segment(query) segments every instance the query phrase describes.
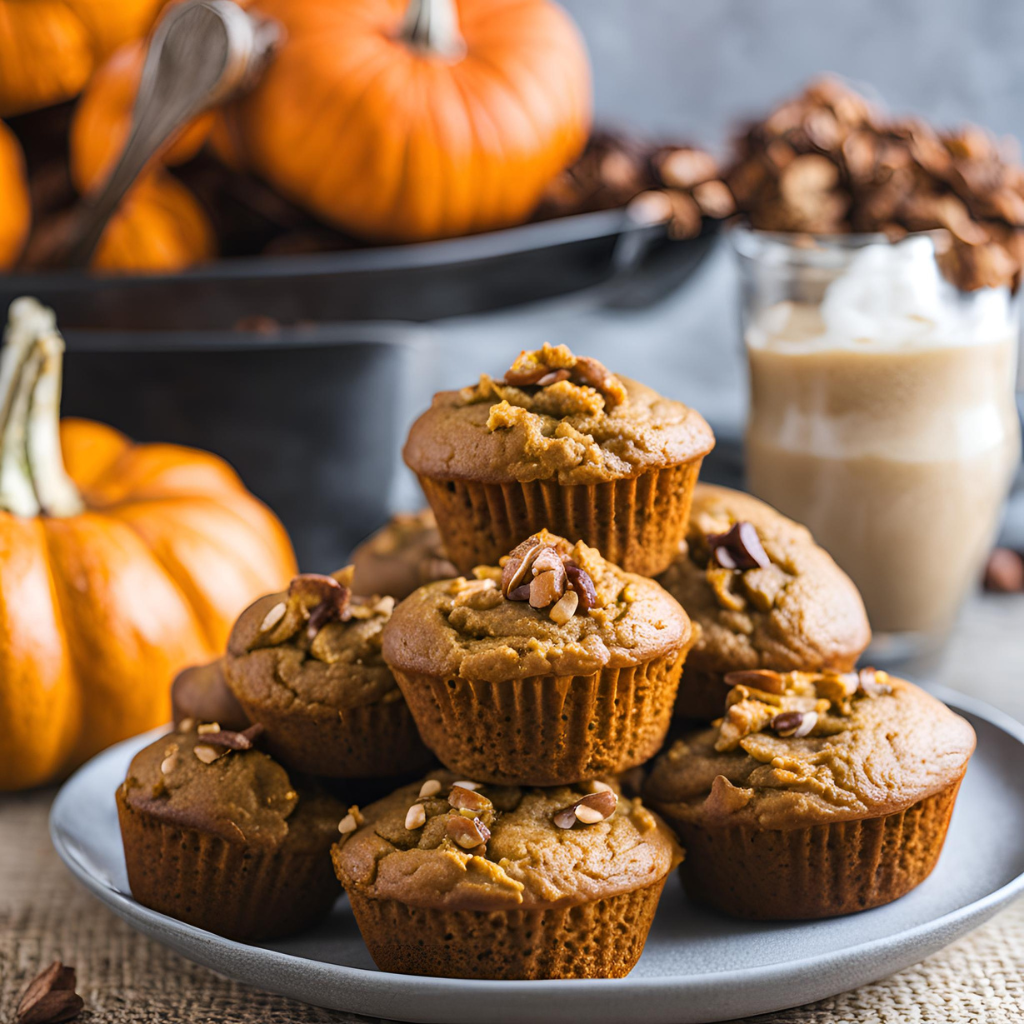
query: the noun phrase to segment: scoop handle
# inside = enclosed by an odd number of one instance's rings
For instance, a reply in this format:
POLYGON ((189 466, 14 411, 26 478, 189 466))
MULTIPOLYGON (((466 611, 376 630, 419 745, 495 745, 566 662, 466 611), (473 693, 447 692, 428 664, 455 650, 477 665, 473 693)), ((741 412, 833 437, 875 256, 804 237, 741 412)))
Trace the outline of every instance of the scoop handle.
POLYGON ((127 142, 113 170, 101 186, 85 197, 76 216, 67 250, 67 264, 86 267, 108 221, 142 170, 172 134, 200 113, 242 91, 257 80, 279 35, 276 23, 251 16, 231 0, 192 0, 170 7, 155 30, 145 60, 127 142))

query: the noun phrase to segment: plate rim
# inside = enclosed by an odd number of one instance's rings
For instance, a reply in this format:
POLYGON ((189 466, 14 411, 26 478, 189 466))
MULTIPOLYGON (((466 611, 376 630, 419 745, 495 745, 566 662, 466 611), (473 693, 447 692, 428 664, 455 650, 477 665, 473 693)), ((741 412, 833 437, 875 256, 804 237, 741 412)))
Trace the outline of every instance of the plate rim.
MULTIPOLYGON (((262 982, 234 968, 246 961, 250 950, 272 962, 278 973, 267 989, 303 1000, 280 985, 280 974, 294 971, 324 973, 339 983, 353 982, 353 1003, 361 1003, 367 989, 378 987, 371 979, 387 978, 390 1000, 413 994, 425 1002, 456 989, 464 996, 487 995, 508 998, 512 1008, 527 994, 546 1000, 573 998, 573 1012, 583 1014, 587 1007, 578 1000, 584 992, 592 1001, 606 998, 610 993, 628 988, 632 997, 651 998, 678 997, 707 986, 735 990, 757 988, 783 973, 785 979, 825 977, 843 961, 854 962, 865 957, 874 960, 889 950, 897 955, 886 970, 853 986, 869 983, 917 962, 982 923, 1024 891, 1024 871, 978 900, 910 928, 836 950, 778 964, 733 968, 696 975, 665 975, 651 978, 516 980, 453 979, 394 974, 322 961, 225 938, 147 908, 89 872, 66 842, 57 820, 71 783, 97 759, 150 734, 146 733, 129 738, 96 755, 64 782, 52 803, 49 818, 49 835, 58 855, 78 881, 129 924, 166 946, 172 940, 185 940, 187 952, 175 941, 173 946, 187 958, 258 988, 262 982), (931 936, 943 937, 942 943, 921 953, 916 940, 931 936), (912 947, 912 959, 899 958, 912 947)), ((950 688, 935 686, 927 690, 954 710, 967 712, 1011 736, 1024 750, 1024 724, 984 702, 950 688)), ((797 1003, 784 1002, 755 1012, 772 1012, 811 1001, 802 997, 797 1003)), ((837 994, 826 983, 814 1000, 837 994)), ((730 1020, 736 1014, 714 1015, 703 1020, 730 1020)), ((398 1019, 430 1021, 430 1017, 400 1015, 398 1019)), ((372 1014, 378 1011, 350 1006, 347 1011, 372 1014)))

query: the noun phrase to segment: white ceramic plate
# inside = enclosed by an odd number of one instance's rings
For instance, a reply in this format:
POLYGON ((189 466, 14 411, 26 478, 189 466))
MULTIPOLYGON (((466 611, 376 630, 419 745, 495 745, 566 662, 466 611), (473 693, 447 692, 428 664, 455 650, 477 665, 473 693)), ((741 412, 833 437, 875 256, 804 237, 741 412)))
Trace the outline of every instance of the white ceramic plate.
POLYGON ((132 926, 190 959, 243 982, 326 1007, 404 1021, 505 1024, 585 1021, 600 1024, 643 1018, 646 1024, 683 1024, 723 1020, 787 1008, 866 984, 913 964, 987 919, 1024 889, 1024 727, 992 709, 947 691, 940 696, 969 719, 978 733, 978 749, 963 783, 945 849, 933 875, 916 890, 889 906, 830 921, 770 925, 739 922, 690 906, 676 876, 668 882, 642 960, 624 980, 507 982, 434 979, 377 972, 362 942, 346 900, 340 899, 327 923, 298 937, 262 946, 232 942, 137 905, 129 894, 113 796, 133 753, 160 733, 139 736, 103 752, 76 773, 59 792, 51 811, 51 833, 55 848, 77 879, 132 926))

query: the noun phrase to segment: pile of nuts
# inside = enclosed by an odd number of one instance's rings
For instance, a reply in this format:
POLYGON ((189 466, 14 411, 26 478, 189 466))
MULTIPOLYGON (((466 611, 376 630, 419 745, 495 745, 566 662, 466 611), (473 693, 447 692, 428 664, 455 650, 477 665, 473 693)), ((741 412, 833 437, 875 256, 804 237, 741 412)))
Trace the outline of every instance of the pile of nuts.
POLYGON ((693 238, 700 234, 705 220, 723 220, 735 213, 735 204, 728 186, 723 182, 716 162, 710 154, 688 145, 657 145, 643 144, 620 134, 596 131, 579 159, 551 182, 545 193, 537 217, 542 218, 624 207, 633 200, 651 207, 659 219, 667 219, 669 236, 675 239, 693 238))
POLYGON ((506 600, 528 602, 533 609, 550 608, 549 616, 558 625, 566 624, 576 613, 585 614, 597 605, 596 587, 589 574, 570 558, 559 551, 556 545, 540 539, 536 535, 518 545, 505 560, 502 570, 501 591, 506 600))
POLYGON ((800 738, 833 734, 847 728, 843 720, 852 714, 853 700, 860 698, 876 698, 893 693, 887 674, 872 668, 865 668, 858 671, 844 672, 780 672, 762 669, 730 672, 723 679, 730 689, 726 699, 726 714, 718 723, 719 733, 714 748, 720 752, 735 750, 744 738, 767 728, 781 738, 800 738))
POLYGON ((506 373, 501 384, 521 389, 532 388, 545 388, 567 381, 578 386, 593 388, 603 397, 605 408, 610 409, 626 401, 627 393, 623 383, 597 359, 573 354, 566 345, 552 346, 546 342, 541 349, 533 351, 523 351, 506 373))
POLYGON ((944 274, 962 290, 1018 284, 1024 257, 1024 174, 1017 153, 975 125, 944 133, 914 118, 895 119, 875 109, 862 97, 832 77, 813 82, 800 96, 781 105, 765 119, 749 126, 736 141, 736 157, 726 177, 740 211, 756 229, 819 235, 881 232, 894 239, 913 231, 945 229, 940 261, 944 274))

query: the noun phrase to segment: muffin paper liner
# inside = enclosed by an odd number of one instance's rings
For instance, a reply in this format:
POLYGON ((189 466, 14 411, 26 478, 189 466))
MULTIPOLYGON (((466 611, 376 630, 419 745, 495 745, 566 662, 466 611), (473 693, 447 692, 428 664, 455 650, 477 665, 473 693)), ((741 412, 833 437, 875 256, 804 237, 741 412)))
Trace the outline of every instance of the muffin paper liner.
POLYGON ((281 848, 266 850, 226 840, 217 835, 164 823, 146 813, 131 809, 118 788, 117 804, 131 894, 140 904, 190 924, 242 942, 275 938, 305 929, 327 914, 338 895, 338 884, 332 870, 328 847, 316 851, 281 848))
POLYGON ((909 892, 930 874, 940 855, 961 780, 897 813, 794 830, 764 830, 749 826, 710 828, 669 818, 687 852, 679 871, 689 897, 737 917, 760 920, 794 920, 833 917, 886 904, 909 892))
POLYGON ((549 786, 567 784, 629 769, 650 759, 660 749, 669 726, 685 648, 636 666, 618 669, 608 668, 589 676, 544 676, 494 683, 393 670, 424 740, 447 768, 475 781, 503 784, 549 786))
POLYGON ((319 704, 314 712, 308 706, 297 704, 282 708, 257 705, 239 694, 239 700, 251 721, 265 726, 265 747, 272 756, 287 768, 316 776, 335 778, 371 778, 402 775, 425 768, 432 763, 432 756, 421 740, 409 709, 403 699, 381 700, 363 706, 338 710, 319 704))
POLYGON ((617 978, 627 975, 641 955, 666 878, 661 878, 654 884, 596 901, 568 907, 479 911, 412 907, 399 901, 373 899, 352 888, 349 898, 359 929, 376 965, 383 971, 439 977, 513 980, 573 978, 617 978))
POLYGON ((652 577, 666 569, 678 552, 686 530, 694 488, 703 456, 678 465, 648 470, 638 476, 590 485, 562 485, 549 480, 490 484, 461 480, 449 481, 420 476, 419 481, 434 512, 448 557, 466 574, 476 565, 495 565, 519 543, 543 528, 572 541, 581 540, 598 549, 604 558, 630 572, 652 577))

